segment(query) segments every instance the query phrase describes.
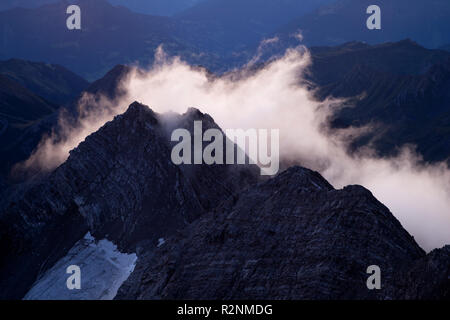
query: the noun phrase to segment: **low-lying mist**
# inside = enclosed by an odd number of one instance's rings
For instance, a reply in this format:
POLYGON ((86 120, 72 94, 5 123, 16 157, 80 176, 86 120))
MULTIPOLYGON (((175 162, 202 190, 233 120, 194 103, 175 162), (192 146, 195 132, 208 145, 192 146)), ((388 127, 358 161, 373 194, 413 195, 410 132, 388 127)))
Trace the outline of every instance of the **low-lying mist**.
POLYGON ((89 135, 115 116, 125 111, 130 103, 137 101, 149 106, 155 111, 161 113, 169 111, 184 113, 188 107, 195 107, 211 115, 222 129, 242 128, 269 129, 280 129, 280 156, 283 161, 294 162, 318 171, 337 188, 350 184, 360 184, 367 188, 392 211, 395 216, 426 250, 450 244, 450 171, 445 163, 425 165, 414 151, 405 147, 397 157, 379 158, 368 148, 350 156, 346 151, 349 138, 372 128, 353 128, 337 131, 328 130, 327 120, 342 103, 336 99, 320 102, 314 100, 310 91, 301 82, 311 62, 309 53, 303 46, 286 50, 283 56, 276 58, 262 67, 255 67, 254 61, 239 70, 215 77, 202 68, 193 67, 175 57, 166 57, 162 49, 158 50, 153 67, 145 71, 134 69, 121 84, 126 94, 113 102, 104 97, 85 95, 80 102, 80 117, 76 123, 70 123, 61 115, 60 122, 61 131, 43 139, 36 151, 22 166, 50 170, 66 160, 68 153, 89 135))

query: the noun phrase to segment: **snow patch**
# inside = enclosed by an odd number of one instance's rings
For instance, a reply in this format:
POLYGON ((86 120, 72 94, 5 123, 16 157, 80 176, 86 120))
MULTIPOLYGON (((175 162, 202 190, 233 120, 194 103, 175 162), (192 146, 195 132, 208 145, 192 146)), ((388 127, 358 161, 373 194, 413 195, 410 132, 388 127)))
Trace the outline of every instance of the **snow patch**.
POLYGON ((96 242, 95 238, 88 232, 85 237, 79 241, 72 247, 66 256, 61 259, 39 279, 38 279, 24 298, 24 300, 112 300, 120 287, 133 271, 137 260, 136 254, 126 254, 119 252, 116 246, 111 242, 107 240, 101 240, 96 242), (69 290, 66 285, 66 281, 72 275, 66 273, 67 267, 71 265, 76 265, 80 267, 81 271, 81 289, 69 290))

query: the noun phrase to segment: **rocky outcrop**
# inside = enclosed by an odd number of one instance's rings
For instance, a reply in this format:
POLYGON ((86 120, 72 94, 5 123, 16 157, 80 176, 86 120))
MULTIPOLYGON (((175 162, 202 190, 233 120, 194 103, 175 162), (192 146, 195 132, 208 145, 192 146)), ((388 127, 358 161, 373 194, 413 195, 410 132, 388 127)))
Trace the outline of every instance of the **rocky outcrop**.
POLYGON ((337 191, 319 173, 300 167, 293 167, 268 180, 258 182, 259 168, 253 165, 175 165, 171 160, 171 133, 174 128, 184 128, 192 133, 195 121, 202 121, 203 129, 218 128, 211 117, 191 108, 184 115, 170 114, 161 115, 138 103, 133 103, 125 113, 116 117, 90 136, 71 152, 67 161, 47 176, 19 188, 3 206, 0 219, 0 299, 23 298, 37 278, 46 280, 35 288, 32 297, 41 297, 38 290, 61 276, 50 271, 65 269, 59 264, 70 259, 69 253, 88 231, 98 240, 106 238, 121 253, 137 254, 138 260, 133 272, 119 289, 116 299, 445 299, 449 297, 450 249, 446 247, 426 254, 383 204, 362 186, 349 186, 337 191), (366 284, 368 277, 367 268, 373 264, 381 268, 381 290, 369 290, 366 284))
POLYGON ((442 298, 441 292, 445 292, 441 287, 448 276, 449 258, 448 250, 431 254, 427 256, 384 205, 377 201, 369 191, 359 186, 349 186, 337 191, 317 173, 300 167, 292 167, 278 176, 230 199, 170 240, 150 255, 140 256, 134 272, 122 286, 116 298, 121 299, 377 299, 422 297, 418 293, 425 289, 434 294, 423 297, 442 298), (379 265, 382 275, 382 290, 369 290, 365 284, 369 276, 366 272, 370 265, 379 265), (414 274, 423 270, 428 270, 419 282, 414 281, 414 274), (408 279, 400 276, 410 266, 408 279), (404 287, 400 288, 399 279, 403 279, 404 287), (410 295, 414 291, 418 295, 410 295))
POLYGON ((57 111, 59 107, 37 95, 10 78, 0 73, 0 150, 1 154, 0 161, 0 176, 7 182, 10 170, 14 164, 27 158, 32 150, 29 150, 30 145, 34 148, 39 141, 40 137, 38 133, 42 133, 39 126, 43 121, 57 111), (34 130, 34 135, 30 134, 30 130, 34 130))
POLYGON ((424 257, 417 260, 411 265, 405 266, 404 270, 397 275, 394 282, 388 286, 386 296, 391 299, 431 300, 438 299, 450 300, 450 246, 448 245, 443 248, 434 250, 424 257))
MULTIPOLYGON (((159 238, 168 237, 214 207, 223 199, 254 182, 260 170, 255 166, 192 166, 188 168, 174 165, 170 160, 171 144, 165 122, 169 120, 151 110, 147 107, 134 102, 126 112, 105 125, 97 132, 91 135, 70 153, 69 159, 46 178, 26 187, 10 200, 0 218, 0 248, 1 252, 0 273, 1 298, 21 298, 37 276, 49 268, 60 258, 89 230, 97 239, 106 238, 114 242, 122 251, 131 252, 151 251, 157 244, 159 238)), ((196 120, 205 120, 203 126, 216 126, 210 117, 193 109, 179 118, 179 123, 190 123, 196 120)))

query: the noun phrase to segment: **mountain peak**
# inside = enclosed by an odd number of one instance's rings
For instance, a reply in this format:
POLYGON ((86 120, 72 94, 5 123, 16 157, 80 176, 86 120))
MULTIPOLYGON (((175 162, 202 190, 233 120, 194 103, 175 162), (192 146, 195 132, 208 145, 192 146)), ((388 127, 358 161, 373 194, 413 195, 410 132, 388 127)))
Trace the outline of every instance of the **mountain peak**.
POLYGON ((277 178, 272 181, 275 183, 280 184, 286 186, 286 188, 290 188, 305 189, 312 192, 317 191, 321 191, 334 190, 333 186, 326 180, 317 172, 300 166, 293 166, 279 174, 277 178))

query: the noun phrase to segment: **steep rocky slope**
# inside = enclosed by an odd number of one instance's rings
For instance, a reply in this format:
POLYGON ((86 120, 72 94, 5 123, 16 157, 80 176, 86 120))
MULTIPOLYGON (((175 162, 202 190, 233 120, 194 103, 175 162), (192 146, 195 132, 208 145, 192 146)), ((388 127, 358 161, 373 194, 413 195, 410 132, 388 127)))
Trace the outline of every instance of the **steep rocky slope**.
POLYGON ((77 75, 61 66, 37 62, 33 62, 17 59, 12 59, 5 61, 0 61, 0 150, 2 154, 0 158, 0 180, 4 181, 3 186, 0 182, 0 192, 22 179, 12 173, 14 165, 27 159, 45 134, 49 134, 57 122, 58 114, 63 104, 73 110, 75 103, 69 104, 76 98, 88 87, 89 83, 77 75))
POLYGON ((413 264, 406 267, 396 275, 394 281, 386 288, 386 296, 391 299, 403 299, 422 300, 441 299, 450 300, 450 246, 448 245, 443 248, 434 250, 426 256, 416 260, 413 264))
POLYGON ((425 253, 392 215, 387 208, 375 199, 369 191, 359 186, 349 186, 337 191, 317 173, 300 167, 293 167, 272 179, 231 198, 193 224, 182 233, 169 240, 153 254, 140 257, 134 272, 120 289, 116 299, 332 299, 397 298, 428 297, 422 294, 422 289, 429 288, 438 298, 442 286, 448 291, 448 282, 450 258, 447 248, 425 257, 425 253), (382 272, 382 290, 371 291, 366 287, 367 269, 371 265, 378 265, 382 272), (432 282, 420 281, 409 275, 408 282, 397 275, 406 268, 410 268, 408 275, 426 269, 427 261, 435 261, 442 264, 424 274, 418 274, 419 279, 428 277, 432 282), (403 287, 398 284, 398 278, 403 280, 403 287), (410 295, 414 290, 419 294, 410 295))
MULTIPOLYGON (((135 103, 129 107, 128 111, 106 124, 97 132, 91 135, 71 152, 69 159, 46 178, 18 189, 0 216, 0 288, 0 298, 22 298, 37 277, 59 260, 89 230, 98 239, 109 238, 122 250, 132 252, 148 251, 155 247, 159 239, 169 236, 218 204, 218 202, 255 181, 259 171, 256 166, 205 166, 181 167, 174 165, 170 159, 171 143, 164 121, 168 121, 145 106, 135 103)), ((204 127, 216 127, 211 118, 191 108, 188 113, 173 120, 183 124, 202 119, 204 127)))

